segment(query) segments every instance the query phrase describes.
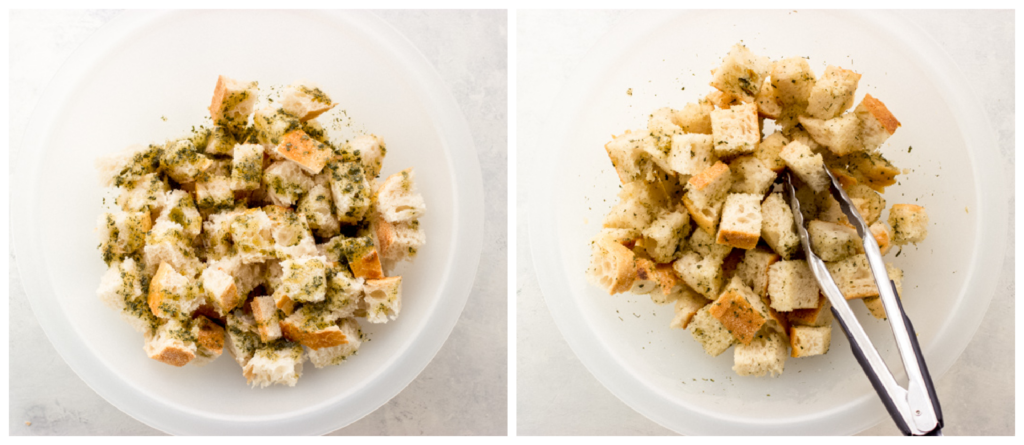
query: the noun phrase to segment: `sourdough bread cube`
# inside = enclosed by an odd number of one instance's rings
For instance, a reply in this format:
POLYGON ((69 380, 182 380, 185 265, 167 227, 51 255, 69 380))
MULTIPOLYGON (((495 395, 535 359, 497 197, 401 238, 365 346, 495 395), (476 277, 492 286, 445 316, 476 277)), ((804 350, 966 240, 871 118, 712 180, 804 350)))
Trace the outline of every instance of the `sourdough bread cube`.
POLYGON ((801 57, 792 57, 775 62, 771 72, 772 85, 777 89, 779 101, 785 106, 797 104, 806 105, 812 90, 816 82, 816 77, 807 60, 801 57))
POLYGON ((710 303, 710 301, 685 285, 681 287, 675 300, 674 309, 675 315, 669 326, 674 329, 687 329, 693 318, 699 310, 710 303))
POLYGON ((587 276, 590 281, 612 295, 629 291, 635 278, 634 257, 633 251, 616 241, 608 229, 603 229, 591 242, 591 261, 587 271, 587 276))
POLYGON ((642 232, 644 239, 644 246, 648 254, 658 263, 668 263, 674 260, 677 248, 689 233, 690 228, 689 221, 689 215, 683 208, 675 211, 662 210, 661 215, 657 218, 642 232))
POLYGON ((893 229, 885 222, 881 221, 877 221, 869 227, 879 247, 880 253, 883 255, 887 254, 891 249, 895 235, 893 229))
POLYGON ((749 287, 761 297, 767 297, 768 283, 768 275, 769 267, 781 259, 779 255, 772 251, 758 246, 757 248, 746 251, 743 258, 737 267, 737 275, 742 279, 744 284, 749 287))
POLYGON ((313 119, 336 106, 328 96, 321 90, 315 86, 302 83, 297 83, 287 86, 281 97, 281 106, 283 111, 297 118, 303 122, 313 119))
POLYGON ((825 120, 802 116, 798 117, 799 122, 814 139, 818 143, 826 147, 837 156, 844 156, 856 152, 864 150, 861 134, 860 122, 854 113, 848 113, 837 117, 825 120))
POLYGON ((800 240, 796 231, 795 218, 789 205, 780 193, 772 193, 761 203, 762 220, 761 235, 769 246, 784 259, 790 259, 800 248, 800 240))
POLYGON ((148 175, 158 172, 164 146, 152 144, 147 146, 137 145, 131 145, 118 152, 101 156, 95 162, 101 186, 106 187, 110 186, 131 188, 131 184, 148 175))
POLYGON ((230 177, 220 176, 208 176, 208 177, 196 183, 196 196, 198 208, 207 214, 216 213, 234 208, 235 203, 234 192, 232 189, 233 182, 230 177))
POLYGON ((665 107, 656 110, 648 117, 648 133, 653 139, 654 144, 661 153, 667 154, 671 146, 672 137, 677 134, 682 134, 684 130, 672 121, 676 111, 669 107, 665 107))
POLYGON ((233 255, 237 252, 231 237, 231 224, 236 216, 241 214, 242 210, 233 210, 231 211, 212 214, 202 223, 203 230, 201 234, 201 238, 206 256, 208 261, 217 261, 233 255))
POLYGON ((156 173, 151 173, 138 178, 132 182, 125 184, 116 199, 116 203, 126 212, 149 212, 151 219, 156 219, 165 204, 165 198, 170 189, 166 182, 156 173))
POLYGON ((260 188, 261 180, 263 177, 263 159, 264 149, 262 145, 256 144, 240 144, 233 147, 233 155, 231 177, 233 190, 255 190, 260 188))
POLYGON ((688 176, 695 175, 713 166, 718 159, 714 153, 713 136, 704 134, 677 134, 672 136, 671 148, 667 158, 671 170, 681 175, 688 176))
MULTIPOLYGON (((257 141, 266 147, 275 147, 279 144, 286 133, 301 128, 301 122, 295 117, 290 115, 280 108, 265 107, 260 109, 255 112, 253 122, 257 137, 257 141)), ((276 154, 274 150, 269 150, 267 154, 276 154)))
POLYGON ((868 186, 861 184, 854 184, 845 188, 845 191, 862 217, 868 225, 874 224, 879 218, 886 205, 886 200, 878 193, 868 186))
POLYGON ((798 141, 794 141, 785 146, 780 153, 780 156, 786 164, 803 182, 809 186, 816 192, 828 191, 830 180, 824 169, 823 159, 821 155, 812 153, 809 147, 798 141))
POLYGON ((790 141, 799 141, 808 147, 814 153, 828 153, 827 148, 815 141, 811 134, 801 127, 797 127, 786 134, 790 139, 790 141))
POLYGON ((771 69, 771 63, 767 57, 756 55, 745 46, 737 43, 731 49, 719 67, 714 70, 711 86, 738 98, 747 103, 753 102, 771 69))
POLYGON ((288 161, 278 161, 270 165, 263 173, 263 181, 268 196, 274 204, 289 207, 294 205, 302 195, 308 192, 314 185, 313 181, 298 164, 288 161))
POLYGON ((711 134, 712 130, 710 114, 714 107, 711 103, 702 100, 695 103, 688 103, 682 109, 675 111, 672 117, 672 121, 681 128, 684 133, 695 134, 711 134))
POLYGON ((332 255, 336 255, 346 263, 354 276, 358 278, 371 279, 380 279, 384 277, 378 252, 372 238, 367 236, 349 238, 339 236, 329 241, 326 246, 327 250, 332 255))
POLYGON ((851 175, 847 169, 829 161, 826 161, 826 165, 841 187, 847 190, 857 184, 857 180, 851 175))
POLYGON ((868 94, 867 94, 854 111, 861 125, 861 132, 860 136, 863 144, 866 150, 871 151, 875 150, 883 144, 896 130, 901 124, 892 114, 882 102, 868 94))
POLYGON ((145 339, 144 350, 149 358, 177 367, 183 367, 195 358, 197 349, 196 336, 198 329, 177 319, 169 319, 164 322, 154 331, 145 333, 145 339))
POLYGON ((604 228, 629 229, 640 231, 647 227, 654 218, 656 210, 662 206, 662 200, 656 194, 651 185, 643 181, 637 181, 624 184, 618 195, 619 201, 607 214, 602 223, 604 228))
POLYGON ((801 128, 800 126, 799 117, 806 115, 806 104, 793 104, 789 105, 784 105, 782 112, 774 122, 779 127, 779 131, 791 139, 793 138, 793 133, 801 128))
POLYGON ((362 166, 357 162, 346 162, 335 159, 328 162, 325 168, 328 175, 336 216, 339 222, 343 224, 354 224, 359 222, 370 208, 371 204, 371 190, 366 180, 362 166))
POLYGON ((398 276, 379 279, 372 279, 366 280, 363 287, 364 291, 364 302, 366 306, 366 319, 371 323, 387 323, 388 319, 395 320, 401 311, 401 288, 402 278, 398 276))
POLYGON ((371 134, 357 136, 349 141, 346 148, 347 150, 360 158, 365 173, 368 179, 376 178, 379 174, 382 166, 382 163, 387 151, 385 142, 381 137, 371 134))
POLYGON ((783 112, 783 108, 778 98, 778 90, 773 86, 770 78, 766 76, 757 94, 754 99, 758 107, 758 112, 760 116, 772 119, 778 119, 783 112))
POLYGON ((340 319, 354 316, 364 296, 364 279, 355 277, 351 274, 345 266, 338 263, 329 263, 326 272, 327 283, 326 298, 327 319, 340 319))
POLYGON ((213 165, 213 161, 192 144, 191 140, 170 140, 165 146, 159 159, 160 169, 176 182, 180 184, 192 183, 201 178, 213 165))
POLYGON ((806 326, 792 326, 790 335, 791 357, 798 358, 825 354, 829 351, 832 327, 829 325, 820 327, 806 326))
POLYGON ((755 151, 754 156, 766 167, 776 173, 780 173, 786 168, 786 164, 779 155, 783 148, 790 142, 788 138, 780 132, 774 132, 762 140, 755 151))
POLYGON ((721 208, 733 181, 731 172, 728 166, 719 160, 715 165, 690 178, 686 187, 686 193, 683 197, 683 202, 692 217, 703 230, 710 234, 715 233, 721 214, 721 208))
POLYGON ((202 217, 197 208, 193 200, 192 195, 182 190, 172 190, 167 193, 164 198, 164 206, 156 222, 165 221, 169 221, 180 225, 185 234, 191 239, 199 235, 202 229, 202 217))
POLYGON ((785 362, 788 354, 788 346, 785 339, 779 334, 774 332, 760 334, 748 344, 737 345, 734 351, 734 365, 732 369, 740 376, 754 376, 761 377, 769 374, 773 377, 783 374, 785 362))
POLYGON ((927 236, 928 232, 927 228, 929 220, 927 213, 923 207, 911 204, 894 204, 889 211, 888 223, 893 229, 894 236, 893 243, 901 246, 910 243, 916 244, 923 241, 927 236))
POLYGON ((340 331, 345 337, 345 342, 335 346, 323 348, 317 350, 311 349, 307 349, 307 354, 315 367, 320 368, 328 366, 337 365, 345 361, 349 357, 356 354, 362 342, 362 333, 357 321, 353 318, 345 318, 338 321, 337 325, 340 331))
POLYGON ((223 268, 219 267, 215 263, 203 270, 200 276, 201 289, 207 302, 211 305, 220 316, 225 316, 242 303, 242 295, 238 291, 238 287, 233 276, 227 273, 223 268))
POLYGON ((280 259, 291 258, 297 258, 317 255, 317 251, 314 237, 303 215, 295 212, 288 208, 279 206, 266 206, 262 208, 271 222, 271 233, 274 240, 275 257, 280 259))
POLYGON ((253 356, 243 368, 243 374, 251 386, 262 388, 276 384, 294 386, 301 375, 304 356, 303 348, 299 344, 279 340, 278 342, 258 348, 253 356))
POLYGON ((175 271, 173 267, 167 263, 161 263, 156 273, 150 281, 148 297, 148 304, 153 314, 160 318, 166 319, 184 317, 189 317, 205 300, 199 296, 196 288, 188 277, 182 275, 175 271))
POLYGON ((688 243, 690 250, 699 253, 701 257, 706 257, 710 256, 721 259, 726 258, 732 250, 732 246, 716 243, 716 236, 700 230, 695 230, 691 236, 688 243))
POLYGON ((226 348, 231 354, 239 365, 244 368, 248 362, 253 356, 258 348, 262 345, 257 330, 256 324, 252 314, 246 314, 240 309, 236 309, 225 317, 226 333, 225 344, 226 348))
POLYGON ((861 239, 855 229, 846 225, 818 220, 811 220, 807 228, 813 252, 826 262, 838 261, 856 254, 862 251, 861 239))
POLYGON ((851 175, 860 183, 868 186, 879 193, 883 193, 886 187, 894 184, 897 182, 895 178, 901 171, 879 153, 858 152, 850 155, 844 158, 848 163, 848 169, 851 175))
POLYGON ((198 274, 200 266, 191 246, 191 238, 186 235, 180 225, 165 219, 159 219, 146 236, 146 246, 142 249, 146 275, 151 275, 155 273, 161 263, 167 262, 176 270, 191 278, 198 274))
POLYGON ((680 297, 683 290, 688 288, 674 270, 671 263, 666 264, 657 264, 654 271, 654 275, 657 286, 656 291, 650 294, 652 301, 656 304, 667 304, 675 301, 680 297))
POLYGON ((636 270, 634 281, 631 286, 630 292, 637 295, 649 294, 659 288, 656 273, 656 265, 648 259, 641 257, 635 259, 634 267, 636 270))
POLYGON ((710 314, 710 304, 698 310, 689 323, 688 327, 694 339, 700 343, 706 353, 712 356, 717 356, 723 353, 736 342, 735 338, 721 322, 710 314))
POLYGON ((737 105, 727 109, 711 111, 711 115, 715 155, 721 158, 730 158, 740 155, 754 152, 761 138, 756 104, 749 104, 737 105))
POLYGON ((738 276, 734 276, 728 287, 709 307, 709 313, 721 323, 731 334, 737 342, 745 345, 750 343, 767 320, 767 309, 760 297, 747 287, 738 276))
POLYGON ((749 250, 755 247, 760 237, 762 226, 761 195, 736 193, 731 193, 727 197, 723 207, 721 221, 716 242, 722 244, 737 248, 749 250))
POLYGON ((319 174, 333 154, 332 150, 325 144, 316 140, 299 128, 285 133, 281 138, 280 142, 274 149, 279 156, 293 162, 310 175, 319 174))
POLYGON ((320 305, 303 305, 285 319, 281 320, 280 324, 283 335, 286 339, 299 343, 311 349, 316 350, 342 345, 346 340, 345 336, 337 325, 336 320, 329 312, 321 310, 320 305))
POLYGON ((425 202, 415 186, 415 176, 412 168, 408 168, 387 178, 376 193, 377 209, 386 221, 393 223, 407 222, 421 217, 425 212, 425 202))
POLYGON ((332 237, 337 235, 340 230, 340 225, 333 213, 333 202, 329 185, 315 184, 299 201, 297 205, 296 211, 304 217, 310 228, 314 229, 319 236, 324 237, 332 237))
POLYGON ((216 125, 223 126, 238 130, 246 126, 249 116, 252 112, 258 95, 258 83, 254 81, 250 82, 241 81, 221 75, 218 79, 209 110, 212 119, 216 125))
POLYGON ((732 161, 729 165, 734 177, 734 181, 729 192, 734 193, 756 194, 763 197, 777 177, 777 173, 770 169, 755 156, 751 155, 742 156, 732 161))
POLYGON ((372 225, 378 243, 381 267, 388 270, 397 262, 413 258, 426 241, 425 233, 420 224, 419 219, 406 222, 391 224, 375 213, 372 225))
POLYGON ((712 104, 719 109, 728 109, 735 105, 744 103, 736 97, 728 93, 718 90, 713 90, 705 96, 704 100, 712 104))
POLYGON ((774 263, 769 268, 768 294, 771 302, 771 307, 777 311, 788 312, 796 309, 813 308, 817 306, 819 290, 818 285, 806 262, 802 260, 790 260, 774 263))
POLYGON ((816 308, 802 309, 798 309, 786 314, 788 321, 794 325, 807 326, 814 326, 818 327, 831 325, 834 318, 831 309, 832 306, 829 300, 823 295, 819 294, 818 302, 816 308))
POLYGON ((229 128, 223 126, 215 125, 211 131, 208 137, 205 145, 203 145, 205 153, 212 155, 229 156, 234 156, 234 148, 239 143, 229 128))
MULTIPOLYGON (((612 141, 605 145, 606 151, 620 179, 623 184, 640 180, 653 180, 656 176, 655 162, 651 157, 660 153, 656 148, 655 141, 646 130, 627 131, 621 135, 614 137, 612 141)), ((667 156, 664 162, 667 166, 667 156)))
POLYGON ((195 366, 204 366, 219 357, 223 352, 225 341, 225 329, 206 317, 199 315, 193 321, 193 325, 197 328, 196 343, 196 357, 189 363, 195 366))
MULTIPOLYGON (((847 300, 858 298, 878 297, 879 292, 865 254, 858 254, 841 261, 825 264, 828 270, 842 293, 847 300)), ((899 290, 903 272, 891 264, 886 264, 886 271, 890 278, 897 283, 899 290)))
POLYGON ((279 289, 292 300, 298 302, 316 302, 325 300, 326 294, 326 274, 325 270, 327 263, 325 256, 308 256, 295 259, 288 259, 281 262, 283 272, 281 285, 279 289))
POLYGON ((230 225, 230 232, 234 247, 242 262, 247 264, 263 262, 274 257, 275 253, 275 246, 272 234, 272 221, 262 209, 257 208, 243 211, 232 219, 230 225))
POLYGON ((853 105, 854 97, 861 75, 852 71, 833 66, 828 66, 820 79, 817 80, 811 91, 808 103, 807 112, 810 117, 825 120, 834 118, 839 116, 853 105))
POLYGON ((121 213, 117 214, 107 213, 100 215, 98 222, 98 229, 100 236, 100 248, 104 261, 108 266, 113 262, 121 261, 127 256, 140 251, 144 248, 146 233, 153 227, 149 212, 121 213))
POLYGON ((261 341, 267 343, 282 337, 282 332, 277 312, 276 304, 273 297, 269 296, 260 296, 253 299, 251 307, 261 341))
MULTIPOLYGON (((210 261, 208 268, 216 269, 229 275, 234 279, 237 293, 241 296, 245 296, 258 286, 262 284, 266 285, 270 262, 266 263, 255 263, 247 264, 243 262, 240 256, 236 255, 215 261, 210 261)), ((242 299, 238 300, 241 304, 242 299)))
POLYGON ((674 263, 673 267, 687 285, 708 299, 717 299, 722 286, 723 274, 721 267, 724 259, 713 256, 709 256, 702 258, 695 258, 696 253, 690 251, 674 263))
POLYGON ((123 319, 138 332, 143 333, 149 332, 155 329, 158 323, 157 317, 153 315, 148 305, 147 295, 142 290, 143 272, 137 262, 131 258, 127 258, 123 261, 112 263, 102 278, 97 294, 106 305, 118 312, 123 319))

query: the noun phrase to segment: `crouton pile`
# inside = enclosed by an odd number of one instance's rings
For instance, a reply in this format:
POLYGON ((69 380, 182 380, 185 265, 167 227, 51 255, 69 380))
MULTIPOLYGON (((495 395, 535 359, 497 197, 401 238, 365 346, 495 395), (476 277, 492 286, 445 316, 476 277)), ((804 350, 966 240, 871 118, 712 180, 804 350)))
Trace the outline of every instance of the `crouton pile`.
POLYGON ((116 209, 99 217, 100 252, 108 268, 97 291, 100 298, 145 337, 144 350, 150 358, 175 366, 204 365, 220 356, 225 348, 233 355, 250 385, 264 387, 274 384, 295 385, 307 357, 317 368, 339 364, 358 351, 363 337, 357 317, 371 323, 386 323, 400 315, 403 277, 388 275, 396 263, 413 258, 426 240, 419 220, 426 210, 411 167, 377 183, 387 148, 380 136, 362 135, 342 143, 332 142, 316 118, 337 105, 320 89, 300 82, 285 88, 275 104, 271 97, 260 101, 257 83, 219 77, 209 109, 213 127, 195 129, 187 136, 144 147, 138 146, 98 160, 102 185, 116 188, 116 209))
MULTIPOLYGON (((814 252, 822 258, 847 299, 861 299, 876 318, 886 317, 858 235, 828 190, 830 181, 822 165, 839 178, 885 255, 893 246, 924 241, 929 217, 921 206, 897 203, 889 209, 888 223, 881 219, 887 202, 881 195, 901 172, 882 155, 879 148, 901 125, 882 102, 868 94, 854 107, 854 97, 861 74, 830 65, 819 78, 802 57, 773 61, 755 54, 743 45, 735 45, 712 75, 712 93, 679 109, 661 108, 650 114, 647 128, 617 135, 604 146, 622 184, 618 202, 604 218, 602 230, 593 239, 588 279, 609 293, 648 294, 656 304, 675 304, 672 328, 687 329, 708 354, 718 356, 734 345, 734 370, 740 375, 780 375, 787 357, 808 357, 828 352, 833 320, 828 299, 823 296, 803 256, 792 210, 776 183, 785 168, 793 173, 814 252)), ((902 271, 889 263, 887 272, 901 290, 902 271)))

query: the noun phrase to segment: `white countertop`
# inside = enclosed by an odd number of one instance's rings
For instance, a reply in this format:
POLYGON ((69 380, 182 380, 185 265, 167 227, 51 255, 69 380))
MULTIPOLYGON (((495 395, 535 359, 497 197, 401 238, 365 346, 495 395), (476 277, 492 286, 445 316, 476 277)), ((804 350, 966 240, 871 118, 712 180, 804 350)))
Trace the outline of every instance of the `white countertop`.
MULTIPOLYGON (((467 121, 476 145, 485 188, 485 241, 473 291, 459 321, 446 343, 425 370, 394 399, 364 418, 332 435, 504 435, 507 431, 507 91, 507 14, 500 11, 380 11, 376 12, 413 42, 435 67, 450 88, 467 121)), ((9 431, 11 435, 155 435, 161 433, 116 409, 85 385, 60 358, 36 322, 19 279, 15 256, 10 252, 10 356, 9 431)), ((117 15, 117 11, 11 11, 10 16, 10 169, 16 164, 18 144, 39 96, 64 61, 92 32, 117 15)))
MULTIPOLYGON (((533 270, 527 226, 528 203, 521 187, 517 199, 517 403, 518 435, 663 435, 674 434, 628 407, 600 384, 579 361, 560 334, 543 299, 533 270)), ((996 294, 976 336, 949 372, 935 382, 941 400, 947 435, 1014 435, 1014 255, 1013 190, 1005 204, 1011 208, 1006 258, 996 294)), ((518 11, 517 18, 518 71, 517 90, 518 184, 526 184, 533 152, 543 128, 545 114, 564 83, 592 45, 626 13, 617 11, 518 11)), ((968 79, 976 80, 975 88, 995 130, 1006 177, 1014 184, 1014 16, 1012 11, 909 11, 901 14, 927 31, 956 61, 968 79)), ((899 435, 892 422, 884 422, 862 433, 866 435, 899 435)))

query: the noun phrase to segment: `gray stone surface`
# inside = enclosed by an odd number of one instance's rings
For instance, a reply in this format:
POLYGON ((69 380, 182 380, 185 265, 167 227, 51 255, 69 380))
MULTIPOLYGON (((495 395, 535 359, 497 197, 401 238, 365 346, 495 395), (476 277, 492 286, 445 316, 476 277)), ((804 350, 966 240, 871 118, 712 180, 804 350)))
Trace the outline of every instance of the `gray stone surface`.
MULTIPOLYGON (((528 169, 551 101, 593 44, 625 14, 619 11, 519 11, 517 15, 517 139, 518 143, 517 248, 517 435, 667 435, 673 433, 634 411, 603 387, 584 367, 561 336, 545 304, 533 270, 526 220, 530 209, 522 188, 530 178, 528 169)), ((1006 244, 1006 260, 993 301, 976 336, 949 372, 936 381, 947 426, 946 435, 1014 435, 1014 250, 1012 241, 1006 244)), ((1014 16, 1012 11, 909 11, 901 13, 929 33, 970 78, 996 133, 1006 177, 1014 184, 1014 16)), ((884 422, 861 433, 865 435, 891 435, 900 433, 890 422, 884 422)), ((1014 240, 1014 195, 1011 190, 1006 204, 1010 209, 1008 240, 1014 240)))
MULTIPOLYGON (((459 321, 447 342, 426 369, 398 396, 368 416, 332 434, 345 435, 502 435, 507 433, 507 42, 507 15, 505 11, 377 11, 379 15, 410 39, 435 67, 449 87, 468 122, 477 150, 485 187, 485 224, 483 252, 472 294, 459 321)), ((10 252, 10 365, 9 432, 13 435, 154 435, 162 433, 137 421, 113 407, 84 384, 58 356, 34 318, 18 276, 15 256, 10 252)), ((10 169, 16 164, 19 141, 38 97, 66 58, 94 31, 117 15, 118 11, 12 11, 10 15, 10 169)))

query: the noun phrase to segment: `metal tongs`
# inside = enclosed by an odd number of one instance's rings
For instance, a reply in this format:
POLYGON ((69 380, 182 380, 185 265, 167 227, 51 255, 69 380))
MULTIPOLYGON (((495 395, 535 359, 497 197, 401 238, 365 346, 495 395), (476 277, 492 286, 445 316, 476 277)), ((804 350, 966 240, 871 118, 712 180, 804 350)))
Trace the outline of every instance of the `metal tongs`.
POLYGON ((830 178, 830 192, 855 228, 863 241, 863 246, 905 369, 909 379, 907 388, 900 387, 866 334, 828 271, 824 262, 811 250, 811 242, 807 232, 790 172, 786 172, 785 182, 799 235, 808 264, 824 294, 831 303, 831 310, 848 337, 854 354, 890 415, 904 435, 927 435, 940 436, 943 422, 940 406, 912 324, 903 309, 893 282, 889 279, 884 262, 877 243, 869 228, 836 179, 827 168, 823 167, 830 178))

